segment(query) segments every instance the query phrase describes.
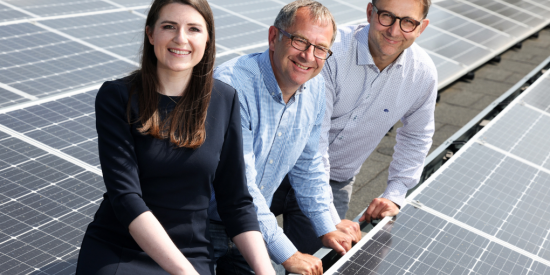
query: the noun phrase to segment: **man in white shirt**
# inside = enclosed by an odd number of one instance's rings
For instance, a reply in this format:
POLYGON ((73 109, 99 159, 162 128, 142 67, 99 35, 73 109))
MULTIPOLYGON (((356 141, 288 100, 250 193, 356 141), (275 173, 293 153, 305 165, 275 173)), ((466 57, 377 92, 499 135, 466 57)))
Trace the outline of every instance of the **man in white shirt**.
POLYGON ((354 177, 359 173, 361 166, 391 127, 400 119, 403 123, 403 127, 397 129, 395 152, 389 168, 388 186, 382 196, 373 200, 360 220, 369 222, 373 219, 396 215, 404 201, 407 191, 417 184, 422 173, 425 157, 431 145, 434 128, 434 112, 437 93, 437 73, 435 65, 426 52, 414 43, 430 22, 426 18, 431 0, 375 0, 367 5, 367 16, 369 24, 364 25, 339 27, 336 40, 332 48, 334 58, 327 61, 322 72, 326 82, 326 111, 321 133, 320 152, 324 154, 325 172, 330 175, 335 205, 341 217, 345 217, 348 208, 354 177))

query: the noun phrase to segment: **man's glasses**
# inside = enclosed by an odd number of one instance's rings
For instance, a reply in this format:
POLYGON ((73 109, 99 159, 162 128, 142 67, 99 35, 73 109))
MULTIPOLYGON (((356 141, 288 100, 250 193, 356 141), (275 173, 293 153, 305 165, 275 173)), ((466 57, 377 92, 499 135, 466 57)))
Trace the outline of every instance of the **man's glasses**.
POLYGON ((332 54, 332 51, 324 47, 312 44, 305 39, 292 35, 289 33, 281 29, 282 28, 277 28, 281 33, 290 39, 291 39, 291 45, 296 49, 301 51, 305 51, 309 49, 310 45, 314 47, 314 49, 313 53, 315 57, 319 59, 324 60, 328 59, 332 54))
POLYGON ((378 8, 377 7, 373 5, 374 10, 378 15, 378 20, 381 25, 384 26, 388 27, 393 25, 396 21, 396 19, 400 19, 400 27, 403 32, 408 33, 414 31, 419 24, 420 26, 420 22, 409 17, 398 17, 396 16, 392 13, 388 11, 382 10, 378 10, 378 8))

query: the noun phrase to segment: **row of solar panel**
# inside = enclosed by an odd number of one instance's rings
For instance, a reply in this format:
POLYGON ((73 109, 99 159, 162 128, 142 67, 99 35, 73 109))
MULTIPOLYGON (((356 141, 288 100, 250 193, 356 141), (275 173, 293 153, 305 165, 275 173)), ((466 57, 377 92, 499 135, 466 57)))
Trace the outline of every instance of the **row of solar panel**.
MULTIPOLYGON (((41 4, 36 1, 5 1, 0 1, 0 14, 6 15, 0 25, 0 86, 0 107, 6 106, 99 83, 108 79, 117 78, 131 71, 137 65, 139 48, 142 39, 141 32, 148 0, 132 1, 128 0, 106 1, 93 0, 83 1, 56 0, 48 4, 41 4), (23 13, 19 16, 16 9, 22 9, 35 16, 23 13), (99 12, 91 15, 80 15, 84 12, 99 12), (119 11, 124 6, 133 11, 119 11)), ((430 54, 438 69, 440 87, 445 86, 550 23, 550 0, 478 0, 472 1, 447 0, 434 3, 430 11, 431 24, 416 42, 430 54)), ((290 1, 263 0, 247 1, 210 1, 215 14, 217 29, 218 64, 239 55, 264 50, 267 45, 265 38, 267 29, 283 4, 290 1)), ((339 24, 365 22, 365 2, 360 0, 352 1, 328 0, 322 2, 330 8, 339 24)))
POLYGON ((549 71, 520 97, 471 140, 433 176, 408 198, 410 202, 394 220, 374 230, 353 253, 333 267, 328 274, 404 274, 408 272, 415 274, 548 274, 550 270, 550 163, 550 82, 549 71))

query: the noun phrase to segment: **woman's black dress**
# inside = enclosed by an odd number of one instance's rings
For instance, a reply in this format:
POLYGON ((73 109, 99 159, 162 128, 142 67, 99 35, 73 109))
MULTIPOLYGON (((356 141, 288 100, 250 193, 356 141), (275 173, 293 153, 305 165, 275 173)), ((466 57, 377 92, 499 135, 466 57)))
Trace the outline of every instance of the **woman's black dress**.
MULTIPOLYGON (((138 123, 129 125, 127 121, 128 84, 126 78, 110 82, 105 82, 97 94, 96 109, 99 155, 107 191, 101 204, 85 234, 78 261, 77 274, 165 274, 167 273, 140 248, 129 233, 129 224, 143 212, 150 210, 160 222, 172 240, 200 274, 213 274, 212 249, 209 243, 209 222, 207 212, 213 186, 220 215, 226 225, 229 236, 233 237, 247 231, 259 231, 257 218, 251 197, 246 186, 242 144, 239 102, 236 91, 222 82, 215 80, 206 120, 206 140, 198 149, 176 148, 167 140, 161 140, 140 133, 136 130, 138 123)), ((161 115, 172 111, 176 104, 169 97, 161 95, 159 105, 161 115)), ((132 97, 132 120, 138 117, 138 95, 132 97)))

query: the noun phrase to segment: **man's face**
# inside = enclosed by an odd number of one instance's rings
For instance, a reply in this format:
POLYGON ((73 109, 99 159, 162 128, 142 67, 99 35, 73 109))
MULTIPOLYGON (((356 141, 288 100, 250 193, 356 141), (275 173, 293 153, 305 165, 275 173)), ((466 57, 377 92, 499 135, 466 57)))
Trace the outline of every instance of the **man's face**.
MULTIPOLYGON (((279 41, 279 32, 275 27, 271 27, 269 31, 269 46, 271 53, 271 62, 274 73, 280 88, 284 91, 286 90, 295 91, 303 84, 320 73, 325 61, 315 57, 313 53, 314 47, 310 46, 306 51, 302 51, 298 50, 291 45, 291 39, 285 36, 279 41)), ((284 30, 293 35, 300 37, 308 41, 312 44, 329 48, 334 30, 330 22, 320 26, 318 22, 313 22, 310 17, 308 8, 301 8, 297 10, 294 24, 289 28, 284 30)))
POLYGON ((390 60, 392 62, 407 48, 412 45, 416 38, 420 36, 429 23, 429 19, 422 19, 423 15, 423 6, 421 0, 379 0, 376 5, 376 9, 388 11, 398 17, 409 17, 422 23, 413 31, 408 33, 402 31, 400 27, 400 19, 396 19, 393 25, 387 27, 380 24, 377 13, 374 10, 372 3, 369 3, 367 7, 367 16, 370 24, 369 37, 369 49, 374 59, 390 60))

